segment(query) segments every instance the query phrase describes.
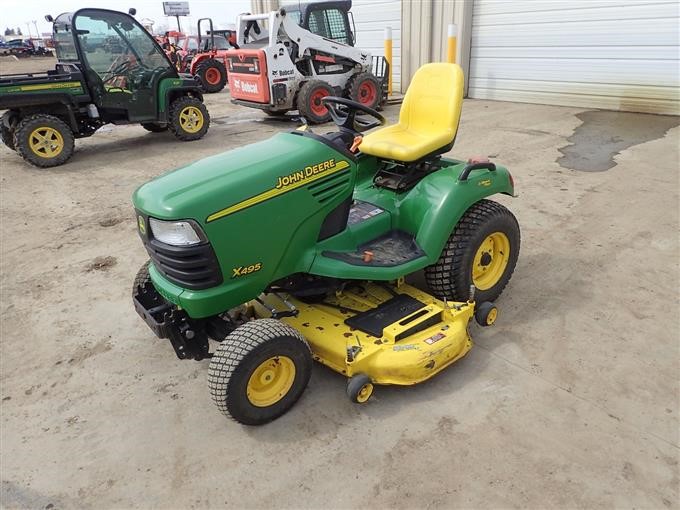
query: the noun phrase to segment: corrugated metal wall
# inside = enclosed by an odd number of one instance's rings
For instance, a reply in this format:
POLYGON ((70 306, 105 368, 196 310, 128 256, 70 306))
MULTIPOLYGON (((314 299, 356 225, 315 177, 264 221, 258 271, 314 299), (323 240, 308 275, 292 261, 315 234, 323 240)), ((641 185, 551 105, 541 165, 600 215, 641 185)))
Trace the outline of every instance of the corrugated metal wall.
POLYGON ((384 56, 384 33, 386 27, 392 27, 393 49, 392 73, 393 77, 393 91, 401 91, 401 31, 402 27, 401 20, 401 0, 353 0, 352 11, 354 17, 356 29, 356 47, 369 51, 374 55, 384 56))
POLYGON ((469 79, 469 97, 645 112, 680 114, 680 3, 676 1, 606 0, 474 0, 472 24, 472 44, 469 79))
POLYGON ((472 0, 402 0, 402 90, 405 91, 415 71, 422 65, 429 62, 445 61, 447 49, 447 31, 449 23, 457 23, 459 31, 456 62, 460 64, 467 75, 470 50, 470 32, 472 12, 472 0))

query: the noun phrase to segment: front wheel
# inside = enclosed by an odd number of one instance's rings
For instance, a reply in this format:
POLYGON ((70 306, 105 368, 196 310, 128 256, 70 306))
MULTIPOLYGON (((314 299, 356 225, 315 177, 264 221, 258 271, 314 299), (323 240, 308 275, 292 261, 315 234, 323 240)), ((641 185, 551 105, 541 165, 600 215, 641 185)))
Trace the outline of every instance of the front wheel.
POLYGON ((425 269, 426 282, 433 294, 440 298, 452 299, 458 301, 466 301, 469 297, 470 285, 475 285, 476 302, 495 301, 502 292, 510 279, 516 266, 520 245, 520 232, 518 222, 512 213, 501 204, 488 200, 481 200, 470 207, 459 221, 447 242, 437 262, 425 269))
POLYGON ((278 418, 291 408, 303 393, 310 379, 313 361, 309 346, 297 330, 277 320, 271 319, 259 319, 243 324, 228 335, 215 351, 208 368, 208 383, 212 399, 222 413, 233 420, 248 425, 260 425, 278 418))
POLYGON ((41 114, 35 114, 26 117, 19 122, 14 132, 14 145, 19 155, 28 162, 38 167, 44 168, 57 166, 66 162, 72 155, 74 151, 74 136, 69 126, 59 118, 51 115, 41 114))
POLYGON ((221 91, 225 86, 227 82, 227 71, 225 65, 219 61, 214 59, 210 59, 199 64, 196 70, 196 74, 204 90, 209 93, 213 93, 221 91))
POLYGON ((319 124, 327 122, 331 119, 331 115, 328 109, 321 101, 324 97, 334 95, 331 87, 327 83, 320 80, 310 80, 303 84, 298 93, 296 102, 299 113, 303 117, 311 124, 319 124))
POLYGON ((210 117, 206 107, 199 99, 188 96, 183 96, 173 101, 170 106, 169 113, 169 128, 177 138, 183 141, 188 141, 200 139, 207 133, 210 123, 210 117))

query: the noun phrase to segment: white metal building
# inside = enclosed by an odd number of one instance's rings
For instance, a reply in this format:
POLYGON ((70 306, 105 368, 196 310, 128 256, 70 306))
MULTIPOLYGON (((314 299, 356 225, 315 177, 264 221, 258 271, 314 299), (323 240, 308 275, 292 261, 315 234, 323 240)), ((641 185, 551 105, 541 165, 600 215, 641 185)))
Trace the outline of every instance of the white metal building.
MULTIPOLYGON (((680 0, 354 0, 352 9, 357 29, 357 45, 377 54, 383 54, 383 36, 385 27, 392 27, 394 53, 393 70, 394 91, 405 91, 414 72, 422 63, 445 60, 447 25, 455 22, 458 27, 457 61, 465 69, 467 96, 477 98, 680 115, 680 0)), ((278 0, 252 0, 254 10, 275 8, 278 0)))

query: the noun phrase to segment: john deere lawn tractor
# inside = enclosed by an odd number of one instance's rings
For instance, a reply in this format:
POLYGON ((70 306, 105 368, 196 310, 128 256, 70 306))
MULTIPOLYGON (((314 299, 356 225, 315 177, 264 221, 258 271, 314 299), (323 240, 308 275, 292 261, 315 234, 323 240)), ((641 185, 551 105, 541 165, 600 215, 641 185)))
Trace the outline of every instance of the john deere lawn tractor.
POLYGON ((515 195, 510 172, 488 161, 465 161, 440 156, 454 145, 462 105, 463 75, 458 65, 439 63, 424 65, 414 77, 402 105, 398 123, 363 135, 365 131, 386 123, 380 113, 351 99, 328 96, 324 100, 340 130, 322 135, 306 127, 190 164, 143 185, 133 194, 139 233, 151 259, 138 273, 133 288, 134 307, 158 337, 169 339, 179 359, 211 359, 207 377, 212 398, 222 413, 244 424, 263 424, 281 415, 295 403, 307 386, 313 359, 348 377, 347 393, 353 402, 367 402, 376 384, 412 385, 428 379, 465 355, 472 345, 468 327, 473 317, 483 326, 494 323, 498 311, 492 303, 500 294, 512 275, 521 245, 517 220, 505 207, 486 198, 495 194, 515 195), (423 269, 428 291, 404 283, 405 276, 423 269), (212 353, 209 340, 220 342, 212 353))
POLYGON ((54 70, 43 73, 0 76, 0 110, 7 109, 0 122, 2 141, 31 164, 41 167, 53 167, 65 162, 73 155, 74 139, 90 136, 106 123, 121 124, 138 123, 151 132, 171 131, 179 140, 195 140, 203 137, 208 130, 210 119, 202 100, 201 88, 191 75, 180 75, 151 35, 131 15, 103 9, 82 9, 72 13, 63 13, 54 20, 49 16, 45 18, 53 22, 53 35, 58 61, 54 70))

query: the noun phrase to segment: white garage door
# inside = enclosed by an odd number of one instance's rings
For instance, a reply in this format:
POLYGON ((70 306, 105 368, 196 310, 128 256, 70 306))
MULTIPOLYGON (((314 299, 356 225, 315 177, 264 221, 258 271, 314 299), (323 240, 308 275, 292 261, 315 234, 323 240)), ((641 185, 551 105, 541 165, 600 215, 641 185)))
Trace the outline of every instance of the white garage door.
POLYGON ((644 112, 680 114, 680 5, 679 1, 609 0, 474 0, 469 81, 469 97, 479 98, 644 112))
POLYGON ((356 29, 356 47, 370 51, 373 55, 384 56, 384 33, 386 27, 392 27, 393 47, 393 61, 392 65, 393 91, 400 91, 401 63, 401 0, 353 0, 351 11, 354 17, 356 29))

